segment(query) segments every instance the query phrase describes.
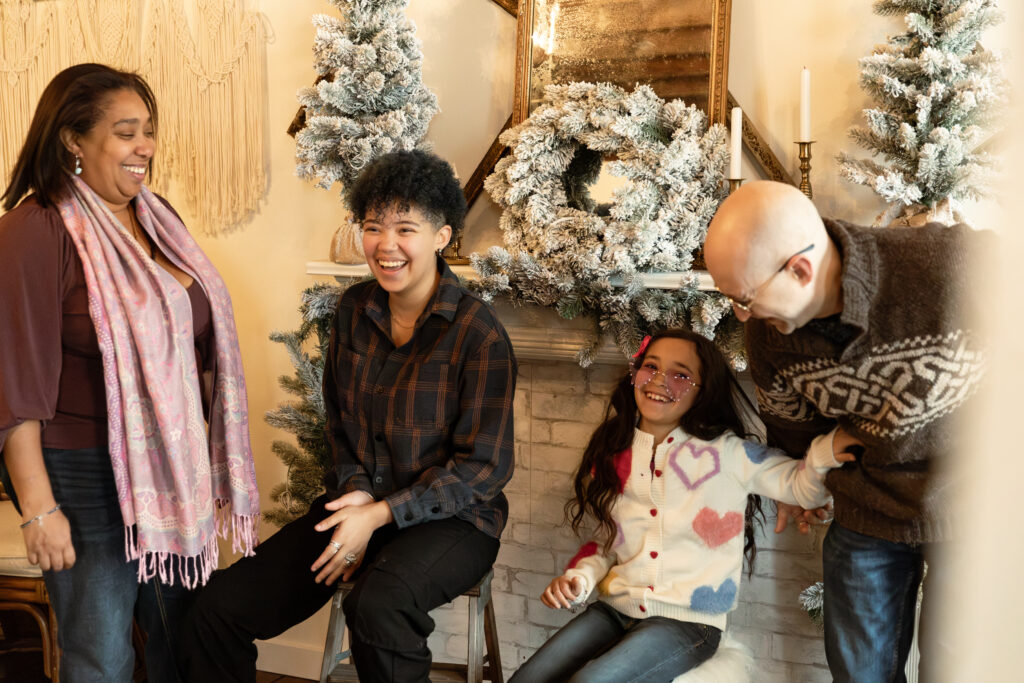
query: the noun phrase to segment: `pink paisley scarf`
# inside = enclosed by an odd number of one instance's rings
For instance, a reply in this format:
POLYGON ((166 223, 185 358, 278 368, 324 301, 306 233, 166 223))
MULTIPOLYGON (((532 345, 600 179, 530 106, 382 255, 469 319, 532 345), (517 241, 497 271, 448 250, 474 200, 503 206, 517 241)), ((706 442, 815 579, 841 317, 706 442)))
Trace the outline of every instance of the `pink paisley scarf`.
POLYGON ((58 207, 83 264, 90 310, 102 356, 108 413, 109 447, 126 533, 126 552, 129 560, 139 560, 138 580, 180 581, 191 588, 205 583, 218 561, 217 535, 225 537, 231 527, 234 551, 252 555, 259 516, 259 500, 249 442, 246 392, 231 302, 224 282, 177 216, 144 186, 135 201, 136 214, 143 228, 174 264, 198 281, 210 301, 216 351, 214 387, 208 429, 203 417, 198 371, 195 362, 191 306, 187 292, 172 275, 154 263, 87 184, 72 175, 72 193, 58 207))

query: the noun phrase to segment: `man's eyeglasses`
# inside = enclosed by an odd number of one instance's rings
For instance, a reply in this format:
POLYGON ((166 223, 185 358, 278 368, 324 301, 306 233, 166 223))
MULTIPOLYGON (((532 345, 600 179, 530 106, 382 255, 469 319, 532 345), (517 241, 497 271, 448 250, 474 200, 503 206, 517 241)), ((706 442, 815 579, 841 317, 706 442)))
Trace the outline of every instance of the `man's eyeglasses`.
POLYGON ((728 299, 734 307, 746 313, 751 313, 751 309, 757 296, 777 275, 785 270, 787 266, 794 257, 807 252, 813 249, 815 245, 813 243, 795 253, 785 260, 778 270, 759 286, 755 288, 750 298, 745 301, 741 301, 723 292, 716 286, 716 290, 728 299))
POLYGON ((641 388, 653 381, 660 374, 664 379, 664 386, 669 398, 676 403, 693 388, 700 386, 689 376, 680 372, 667 372, 659 369, 652 363, 645 362, 639 367, 630 367, 634 387, 641 388))

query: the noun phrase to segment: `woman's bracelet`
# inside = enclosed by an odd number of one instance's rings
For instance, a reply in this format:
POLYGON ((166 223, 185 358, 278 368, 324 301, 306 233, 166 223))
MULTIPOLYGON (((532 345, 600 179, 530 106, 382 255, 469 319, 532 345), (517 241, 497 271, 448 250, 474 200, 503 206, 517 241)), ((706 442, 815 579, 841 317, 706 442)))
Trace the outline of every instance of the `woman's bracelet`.
POLYGON ((37 521, 41 524, 44 517, 54 513, 61 509, 61 505, 58 503, 54 508, 44 513, 37 515, 30 519, 20 524, 20 528, 23 529, 37 521))

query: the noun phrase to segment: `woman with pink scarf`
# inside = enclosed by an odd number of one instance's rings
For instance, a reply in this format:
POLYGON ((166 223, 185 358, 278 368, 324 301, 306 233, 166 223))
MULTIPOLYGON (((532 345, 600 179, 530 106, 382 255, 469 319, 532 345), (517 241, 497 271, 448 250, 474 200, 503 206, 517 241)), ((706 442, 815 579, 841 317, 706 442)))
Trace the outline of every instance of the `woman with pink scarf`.
POLYGON ((193 589, 205 583, 217 563, 217 537, 233 531, 235 549, 251 555, 258 516, 258 495, 249 445, 245 386, 230 299, 225 284, 170 206, 144 186, 156 149, 157 107, 151 90, 141 77, 96 64, 81 64, 59 72, 44 90, 2 200, 7 213, 0 217, 0 448, 4 485, 19 507, 29 560, 41 567, 58 621, 62 681, 129 681, 134 667, 130 636, 134 616, 146 632, 149 681, 179 680, 174 657, 178 623, 193 589))

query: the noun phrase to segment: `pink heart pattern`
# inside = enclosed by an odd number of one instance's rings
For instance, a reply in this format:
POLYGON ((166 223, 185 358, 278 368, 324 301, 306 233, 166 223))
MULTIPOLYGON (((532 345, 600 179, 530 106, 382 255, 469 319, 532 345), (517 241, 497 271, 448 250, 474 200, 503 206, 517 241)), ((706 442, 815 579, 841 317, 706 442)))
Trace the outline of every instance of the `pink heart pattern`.
POLYGON ((725 543, 738 535, 743 530, 744 520, 742 515, 736 512, 729 512, 722 516, 712 509, 705 507, 697 515, 693 523, 693 528, 697 535, 711 548, 715 548, 725 543))
POLYGON ((704 482, 720 472, 720 458, 719 451, 712 446, 704 445, 696 447, 691 440, 673 448, 668 459, 669 464, 688 489, 694 490, 704 482), (689 450, 689 457, 683 452, 689 450))

